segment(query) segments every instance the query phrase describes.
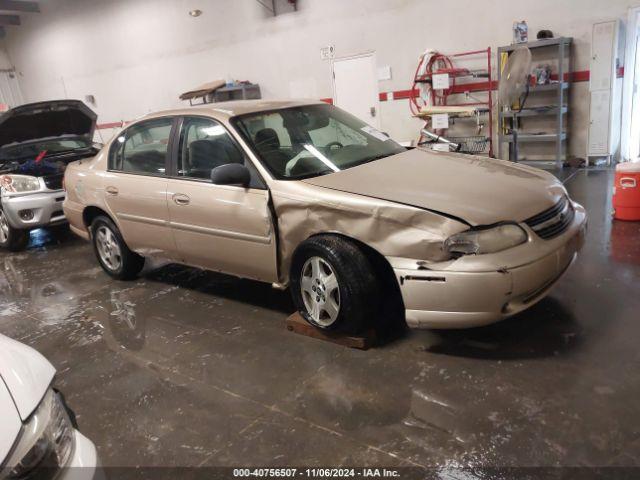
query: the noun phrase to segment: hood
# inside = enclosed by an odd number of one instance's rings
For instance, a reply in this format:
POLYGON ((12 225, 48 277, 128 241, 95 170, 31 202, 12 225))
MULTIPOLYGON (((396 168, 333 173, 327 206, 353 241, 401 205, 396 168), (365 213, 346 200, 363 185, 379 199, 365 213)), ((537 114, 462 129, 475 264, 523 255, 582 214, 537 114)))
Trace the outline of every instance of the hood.
POLYGON ((51 137, 59 137, 64 135, 82 137, 92 140, 96 124, 97 116, 89 107, 79 100, 59 100, 27 104, 11 109, 0 117, 0 148, 10 144, 26 142, 51 137))
POLYGON ((561 183, 549 173, 534 168, 514 164, 509 162, 459 154, 449 154, 416 148, 405 152, 328 175, 307 179, 303 182, 323 187, 418 207, 460 219, 473 226, 493 224, 502 221, 522 221, 554 205, 565 192, 561 183))
POLYGON ((0 411, 2 414, 0 422, 0 466, 3 462, 9 453, 21 429, 22 422, 11 396, 4 382, 0 378, 0 411))
POLYGON ((41 401, 55 374, 55 369, 50 362, 34 349, 0 334, 0 376, 7 388, 23 421, 27 419, 41 401))

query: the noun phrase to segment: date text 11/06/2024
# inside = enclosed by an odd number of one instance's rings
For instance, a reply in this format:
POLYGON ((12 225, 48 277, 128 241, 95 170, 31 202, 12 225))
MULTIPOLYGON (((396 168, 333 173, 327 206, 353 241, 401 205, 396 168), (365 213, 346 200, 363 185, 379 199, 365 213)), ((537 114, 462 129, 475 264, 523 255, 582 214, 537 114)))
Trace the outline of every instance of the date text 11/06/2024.
POLYGON ((399 478, 400 474, 397 470, 384 468, 362 468, 358 469, 352 468, 308 468, 304 469, 292 468, 256 468, 250 469, 233 469, 233 476, 236 478, 248 477, 269 478, 291 478, 295 477, 308 478, 399 478))

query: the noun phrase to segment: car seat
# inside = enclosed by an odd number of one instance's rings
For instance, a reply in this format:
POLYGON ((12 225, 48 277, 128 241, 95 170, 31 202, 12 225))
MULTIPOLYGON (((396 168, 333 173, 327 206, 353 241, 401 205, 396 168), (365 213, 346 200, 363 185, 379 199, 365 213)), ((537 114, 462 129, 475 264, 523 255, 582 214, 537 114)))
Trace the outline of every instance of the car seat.
POLYGON ((287 163, 290 159, 289 155, 280 150, 280 140, 275 130, 271 128, 263 128, 257 132, 254 138, 254 143, 256 148, 263 159, 273 171, 280 175, 284 176, 287 163))

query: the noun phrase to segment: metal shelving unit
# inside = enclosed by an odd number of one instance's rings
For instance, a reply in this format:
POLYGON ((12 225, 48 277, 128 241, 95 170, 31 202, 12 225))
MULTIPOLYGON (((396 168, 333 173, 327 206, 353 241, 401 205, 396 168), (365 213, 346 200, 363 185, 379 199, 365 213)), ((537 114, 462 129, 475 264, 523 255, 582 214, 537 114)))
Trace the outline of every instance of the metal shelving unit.
MULTIPOLYGON (((493 125, 492 62, 492 49, 490 47, 481 50, 469 51, 445 55, 437 54, 440 58, 446 58, 451 64, 451 68, 439 68, 424 75, 415 75, 413 89, 420 83, 433 83, 433 76, 437 74, 446 74, 451 78, 452 84, 449 89, 441 90, 441 95, 437 97, 436 90, 431 89, 431 104, 454 107, 477 107, 476 115, 472 116, 458 116, 450 113, 448 118, 461 120, 474 119, 479 133, 462 136, 452 136, 442 135, 457 143, 461 144, 463 152, 494 157, 495 152, 493 140, 493 125), (454 66, 454 62, 458 64, 465 62, 476 61, 478 65, 484 64, 487 68, 471 69, 454 66), (471 92, 486 92, 486 99, 475 100, 467 94, 471 92), (486 115, 487 119, 488 133, 480 134, 481 127, 485 126, 479 119, 486 115), (467 97, 466 101, 451 103, 448 99, 451 95, 454 98, 467 97), (477 82, 471 82, 475 79, 482 79, 487 81, 477 82)), ((421 132, 419 144, 428 144, 428 142, 423 142, 424 136, 421 132)), ((427 121, 423 128, 429 130, 427 121)), ((427 120, 428 115, 422 119, 427 120)))
POLYGON ((498 148, 499 158, 505 159, 504 148, 508 144, 508 160, 519 161, 520 143, 554 143, 554 149, 555 161, 527 159, 537 165, 550 164, 561 169, 567 155, 568 134, 566 130, 566 120, 569 113, 568 101, 570 84, 568 81, 571 62, 571 53, 572 37, 559 37, 520 44, 498 47, 498 82, 501 76, 503 54, 508 55, 520 46, 525 46, 532 50, 533 56, 540 49, 556 49, 557 71, 552 77, 552 83, 541 85, 531 85, 528 96, 532 98, 537 92, 548 92, 555 93, 554 103, 550 105, 526 107, 519 111, 510 110, 511 105, 502 105, 498 98, 498 148), (552 129, 547 133, 531 133, 521 128, 522 119, 533 117, 553 117, 552 129))

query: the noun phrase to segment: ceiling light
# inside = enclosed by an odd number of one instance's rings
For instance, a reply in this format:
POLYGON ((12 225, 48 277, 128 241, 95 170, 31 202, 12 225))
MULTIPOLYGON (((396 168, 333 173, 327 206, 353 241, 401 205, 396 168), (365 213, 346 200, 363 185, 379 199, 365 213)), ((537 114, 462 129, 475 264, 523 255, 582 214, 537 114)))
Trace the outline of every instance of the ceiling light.
POLYGON ((198 17, 204 12, 200 11, 202 10, 197 9, 189 11, 189 15, 193 17, 198 17))

